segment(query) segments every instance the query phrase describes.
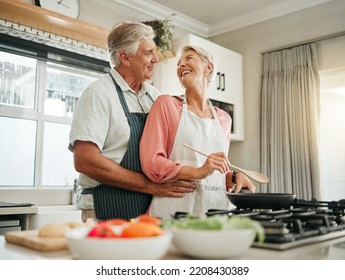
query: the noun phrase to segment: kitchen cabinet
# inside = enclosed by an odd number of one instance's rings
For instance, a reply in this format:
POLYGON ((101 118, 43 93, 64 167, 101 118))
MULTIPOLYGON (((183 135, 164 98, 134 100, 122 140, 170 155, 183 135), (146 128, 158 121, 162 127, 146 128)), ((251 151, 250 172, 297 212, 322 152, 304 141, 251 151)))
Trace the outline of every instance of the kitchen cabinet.
POLYGON ((2 235, 7 231, 27 230, 30 229, 30 220, 31 216, 37 214, 37 208, 36 206, 32 206, 30 207, 12 207, 0 208, 0 235, 2 235))
POLYGON ((8 231, 18 231, 39 229, 44 225, 50 223, 61 223, 76 222, 81 221, 81 210, 78 210, 76 205, 65 205, 43 206, 38 206, 32 205, 34 206, 20 207, 22 206, 14 207, 0 207, 0 235, 2 235, 8 231))
POLYGON ((216 44, 208 40, 199 37, 192 34, 189 34, 175 40, 173 44, 174 51, 177 55, 175 57, 161 61, 155 65, 155 69, 153 83, 163 94, 179 95, 184 92, 176 74, 176 67, 179 55, 178 52, 181 47, 188 44, 203 47, 212 53, 216 66, 216 74, 213 81, 209 87, 209 99, 217 101, 215 105, 225 109, 231 115, 233 122, 231 137, 232 141, 240 141, 244 140, 244 121, 243 98, 242 56, 237 53, 216 44))

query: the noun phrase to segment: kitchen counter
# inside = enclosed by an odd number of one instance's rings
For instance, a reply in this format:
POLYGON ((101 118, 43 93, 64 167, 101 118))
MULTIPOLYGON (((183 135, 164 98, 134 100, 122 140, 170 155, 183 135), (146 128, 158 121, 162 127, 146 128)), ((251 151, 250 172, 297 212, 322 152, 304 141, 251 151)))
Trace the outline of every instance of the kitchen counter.
POLYGON ((37 211, 37 206, 32 206, 28 207, 4 207, 0 208, 0 215, 8 215, 25 214, 37 214, 38 210, 37 211))
MULTIPOLYGON (((240 260, 269 260, 267 259, 276 260, 345 260, 345 237, 335 239, 314 244, 291 249, 282 251, 268 249, 264 249, 252 247, 242 255, 235 259, 240 260)), ((6 242, 4 236, 0 236, 0 260, 42 260, 46 259, 67 260, 71 260, 72 256, 68 250, 64 250, 52 252, 40 252, 6 242)), ((186 260, 191 258, 189 258, 181 254, 172 246, 162 260, 186 260)))

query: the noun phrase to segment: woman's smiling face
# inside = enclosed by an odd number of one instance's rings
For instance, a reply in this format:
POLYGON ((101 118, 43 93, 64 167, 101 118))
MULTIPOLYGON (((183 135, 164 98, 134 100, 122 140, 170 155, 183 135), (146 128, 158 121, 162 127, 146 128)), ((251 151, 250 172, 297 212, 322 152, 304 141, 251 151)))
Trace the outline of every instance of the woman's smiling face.
POLYGON ((188 84, 197 82, 198 83, 203 83, 204 80, 206 80, 205 75, 207 72, 207 67, 208 63, 203 59, 201 57, 196 51, 192 50, 187 50, 181 54, 180 58, 177 64, 177 75, 182 85, 186 87, 188 84))

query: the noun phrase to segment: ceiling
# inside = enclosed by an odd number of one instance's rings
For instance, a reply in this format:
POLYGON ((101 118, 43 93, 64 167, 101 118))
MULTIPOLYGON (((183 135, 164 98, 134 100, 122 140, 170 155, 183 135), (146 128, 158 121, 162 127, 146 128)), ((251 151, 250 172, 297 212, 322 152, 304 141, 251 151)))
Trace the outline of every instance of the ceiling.
POLYGON ((244 27, 271 19, 328 2, 333 0, 212 0, 138 0, 110 0, 115 4, 130 8, 133 12, 137 12, 140 18, 136 19, 142 21, 144 16, 152 18, 163 19, 169 17, 174 25, 187 31, 206 38, 218 35, 244 27))

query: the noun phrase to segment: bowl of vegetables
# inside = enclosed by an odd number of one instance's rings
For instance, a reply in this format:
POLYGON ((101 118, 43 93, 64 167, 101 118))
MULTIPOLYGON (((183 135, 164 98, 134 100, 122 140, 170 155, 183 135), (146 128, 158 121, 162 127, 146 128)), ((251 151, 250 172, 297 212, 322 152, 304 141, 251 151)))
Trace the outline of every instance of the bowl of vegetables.
POLYGON ((222 215, 216 215, 209 217, 204 217, 197 218, 189 216, 179 219, 166 222, 165 227, 169 228, 173 235, 172 243, 178 251, 187 256, 198 259, 227 259, 234 258, 242 254, 251 247, 256 237, 260 243, 264 240, 264 231, 262 227, 258 222, 254 221, 247 217, 237 217, 239 216, 230 217, 222 215))
POLYGON ((164 230, 161 226, 161 220, 147 215, 142 215, 130 220, 114 219, 98 222, 93 226, 74 229, 67 232, 66 235, 70 252, 75 259, 90 260, 148 260, 159 259, 163 257, 169 248, 172 239, 172 235, 169 230, 164 230))

